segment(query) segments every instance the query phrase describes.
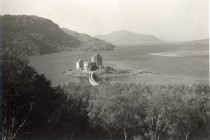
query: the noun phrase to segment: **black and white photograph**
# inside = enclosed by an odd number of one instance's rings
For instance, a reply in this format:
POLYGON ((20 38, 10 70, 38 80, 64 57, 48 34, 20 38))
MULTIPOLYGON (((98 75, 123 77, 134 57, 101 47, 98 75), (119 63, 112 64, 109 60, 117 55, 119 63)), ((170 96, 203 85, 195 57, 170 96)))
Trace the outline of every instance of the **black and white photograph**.
POLYGON ((210 108, 209 59, 209 0, 0 0, 0 134, 0 139, 5 140, 210 140, 210 108))

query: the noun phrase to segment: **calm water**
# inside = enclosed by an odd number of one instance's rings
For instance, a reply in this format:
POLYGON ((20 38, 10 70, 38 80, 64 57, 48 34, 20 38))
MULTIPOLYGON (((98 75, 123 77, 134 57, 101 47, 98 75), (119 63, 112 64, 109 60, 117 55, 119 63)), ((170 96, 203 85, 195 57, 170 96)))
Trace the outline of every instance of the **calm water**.
MULTIPOLYGON (((192 77, 196 77, 198 79, 208 79, 209 75, 209 65, 208 50, 208 46, 192 46, 194 47, 188 46, 170 46, 165 45, 161 46, 133 46, 119 47, 115 49, 115 51, 100 52, 103 58, 103 62, 105 66, 112 66, 117 68, 126 69, 143 70, 147 70, 151 71, 155 74, 168 75, 180 75, 192 77)), ((69 69, 75 69, 75 61, 78 59, 82 59, 85 61, 90 61, 90 58, 94 52, 72 51, 74 52, 61 52, 48 55, 34 56, 30 57, 30 64, 36 68, 40 73, 44 73, 47 77, 47 78, 51 80, 53 85, 64 83, 71 81, 76 82, 75 79, 68 77, 63 76, 63 72, 69 69)))

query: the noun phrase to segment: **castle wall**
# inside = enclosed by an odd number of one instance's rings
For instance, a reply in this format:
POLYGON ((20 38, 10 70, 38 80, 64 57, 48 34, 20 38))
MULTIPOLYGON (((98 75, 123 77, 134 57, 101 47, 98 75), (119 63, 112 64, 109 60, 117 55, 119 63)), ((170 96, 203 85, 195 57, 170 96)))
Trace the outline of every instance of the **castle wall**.
POLYGON ((76 62, 76 69, 81 69, 81 71, 84 67, 84 64, 82 60, 80 60, 76 62))
POLYGON ((77 61, 76 64, 76 69, 79 69, 87 71, 91 71, 95 70, 99 68, 103 68, 102 62, 102 58, 100 54, 96 53, 91 57, 91 62, 84 62, 81 60, 77 61))

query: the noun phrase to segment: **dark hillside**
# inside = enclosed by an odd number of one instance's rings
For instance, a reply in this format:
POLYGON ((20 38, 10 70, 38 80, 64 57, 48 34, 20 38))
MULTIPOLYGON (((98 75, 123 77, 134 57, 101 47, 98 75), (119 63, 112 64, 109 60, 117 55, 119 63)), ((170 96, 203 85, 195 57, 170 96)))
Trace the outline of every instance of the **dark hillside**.
POLYGON ((64 50, 69 50, 77 48, 80 44, 81 42, 77 39, 73 38, 72 36, 68 35, 61 30, 58 25, 47 19, 35 16, 17 15, 3 15, 5 16, 0 16, 0 21, 1 31, 3 35, 3 40, 2 38, 3 45, 3 49, 8 52, 13 53, 32 55, 37 54, 44 54, 61 51, 64 50))
POLYGON ((81 49, 86 50, 113 50, 115 46, 105 41, 92 37, 86 34, 75 32, 77 31, 68 30, 70 29, 63 28, 62 30, 68 34, 72 36, 82 42, 83 42, 80 47, 81 49))

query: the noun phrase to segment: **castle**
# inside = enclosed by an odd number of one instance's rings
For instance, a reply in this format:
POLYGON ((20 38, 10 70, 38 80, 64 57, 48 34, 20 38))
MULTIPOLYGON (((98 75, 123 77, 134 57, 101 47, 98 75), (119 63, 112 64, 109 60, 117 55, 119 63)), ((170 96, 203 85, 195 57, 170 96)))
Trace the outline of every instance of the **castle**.
POLYGON ((77 61, 76 62, 76 68, 77 70, 92 71, 99 69, 102 69, 103 68, 102 59, 101 55, 99 53, 95 53, 91 58, 91 62, 84 62, 84 61, 80 59, 77 61))

